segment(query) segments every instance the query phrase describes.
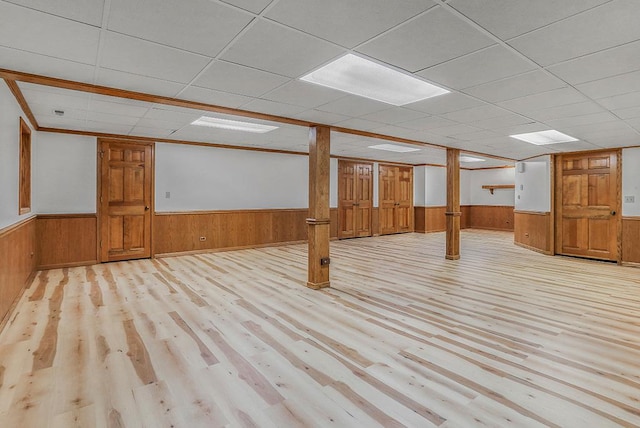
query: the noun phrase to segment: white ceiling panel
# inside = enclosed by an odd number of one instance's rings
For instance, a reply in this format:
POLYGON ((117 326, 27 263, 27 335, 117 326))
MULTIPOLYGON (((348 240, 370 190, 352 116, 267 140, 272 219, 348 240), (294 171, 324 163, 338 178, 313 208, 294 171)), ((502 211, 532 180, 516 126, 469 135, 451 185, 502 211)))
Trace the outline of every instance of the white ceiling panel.
POLYGON ((96 79, 96 84, 111 87, 170 97, 176 96, 184 87, 184 84, 169 81, 120 71, 101 68, 96 79))
POLYGON ((339 0, 281 0, 265 15, 271 19, 340 45, 351 48, 424 11, 434 6, 434 2, 430 0, 420 0, 408 2, 403 0, 369 0, 364 8, 358 2, 339 0))
POLYGON ((201 87, 248 96, 259 96, 276 88, 290 80, 289 78, 256 69, 223 61, 215 61, 194 81, 193 86, 201 87))
POLYGON ((601 4, 605 3, 610 0, 520 0, 450 0, 448 4, 495 35, 504 40, 514 37, 563 19, 601 4))
POLYGON ((470 125, 481 128, 486 129, 496 129, 532 123, 534 121, 529 118, 520 115, 514 114, 510 114, 508 115, 491 118, 469 123, 470 125))
MULTIPOLYGON (((55 107, 50 104, 38 103, 29 103, 32 113, 39 119, 50 116, 61 117, 53 112, 57 109, 58 111, 59 107, 55 107)), ((79 120, 86 120, 87 114, 87 110, 83 109, 75 108, 64 108, 64 118, 68 119, 79 120)))
POLYGON ((0 67, 7 69, 36 74, 42 73, 46 69, 47 76, 87 83, 92 83, 95 67, 91 65, 66 60, 53 57, 0 46, 0 67))
POLYGON ((160 138, 173 138, 172 134, 174 130, 167 129, 153 128, 146 127, 140 126, 134 126, 130 131, 128 135, 133 136, 139 137, 160 138))
POLYGON ((345 92, 339 91, 298 80, 291 80, 291 81, 260 97, 266 99, 273 101, 313 108, 341 98, 347 95, 345 92))
POLYGON ((360 46, 357 50, 369 56, 412 72, 418 71, 494 44, 493 40, 443 9, 439 7, 430 10, 425 14, 398 27, 360 46))
POLYGON ((294 116, 296 118, 303 120, 320 124, 327 124, 332 125, 351 118, 348 116, 314 109, 310 109, 294 116))
POLYGON ((50 56, 86 64, 95 64, 100 34, 100 29, 95 27, 12 4, 0 1, 0 45, 26 51, 50 56))
POLYGON ((298 77, 346 51, 322 40, 265 20, 259 20, 230 47, 221 57, 222 59, 239 64, 291 77, 298 77))
POLYGON ((620 120, 608 112, 600 112, 602 113, 597 113, 572 117, 568 117, 549 120, 544 121, 554 129, 562 130, 564 128, 569 128, 575 126, 590 124, 596 124, 604 122, 612 122, 620 120))
POLYGON ((598 99, 598 103, 604 107, 611 110, 623 109, 638 106, 640 106, 640 92, 631 92, 623 94, 598 99))
POLYGON ((189 86, 181 91, 178 96, 178 98, 192 101, 234 108, 237 108, 253 99, 249 97, 230 93, 193 86, 189 86))
POLYGON ((480 128, 463 124, 454 125, 445 127, 441 127, 430 130, 430 132, 443 136, 454 137, 459 134, 466 134, 479 131, 482 129, 480 128))
MULTIPOLYGON (((134 104, 122 102, 115 102, 92 98, 89 101, 88 106, 88 110, 101 113, 123 115, 139 118, 144 116, 150 107, 150 103, 137 102, 140 104, 134 104)), ((115 98, 117 101, 124 101, 126 100, 115 98)), ((114 97, 104 97, 107 98, 112 98, 114 97)))
POLYGON ((342 115, 356 117, 366 115, 374 112, 388 109, 390 105, 385 103, 365 98, 352 95, 347 95, 347 96, 320 106, 316 109, 342 115))
POLYGON ((536 69, 535 65, 515 53, 500 45, 496 45, 452 60, 429 68, 417 74, 435 83, 456 89, 461 89, 489 82, 530 71, 536 69))
POLYGON ((210 58, 135 38, 107 31, 102 53, 101 66, 110 69, 170 81, 182 83, 188 83, 210 62, 210 58))
POLYGON ((387 124, 397 124, 420 118, 427 117, 426 113, 416 111, 400 107, 393 107, 388 109, 375 112, 362 116, 361 119, 364 119, 387 124))
POLYGON ((36 85, 22 84, 22 82, 19 86, 28 104, 37 104, 49 106, 53 109, 60 109, 64 110, 69 109, 77 109, 86 110, 89 102, 89 94, 80 93, 79 95, 73 91, 69 91, 69 93, 58 93, 39 90, 40 86, 36 85))
POLYGON ((629 108, 625 109, 617 110, 612 111, 613 114, 622 119, 631 119, 640 117, 640 106, 629 108))
POLYGON ((546 91, 560 88, 567 85, 561 80, 542 71, 538 70, 520 75, 466 89, 463 92, 480 98, 490 102, 495 102, 504 101, 546 91))
POLYGON ((587 97, 571 87, 563 88, 542 92, 497 103, 500 106, 520 113, 524 113, 568 104, 572 104, 587 101, 587 97))
POLYGON ((457 92, 453 92, 434 97, 421 101, 405 105, 403 107, 422 112, 433 114, 441 114, 474 107, 486 104, 482 101, 457 92))
POLYGON ((486 104, 480 106, 448 113, 440 115, 442 118, 462 123, 474 122, 486 119, 509 115, 509 111, 491 104, 486 104))
POLYGON ((220 0, 223 2, 243 9, 251 12, 257 14, 261 13, 273 0, 220 0))
POLYGON ((554 107, 547 108, 527 113, 527 116, 540 121, 545 121, 562 118, 589 115, 596 113, 602 112, 605 110, 597 104, 591 101, 577 103, 554 107))
POLYGON ((384 124, 359 118, 352 118, 354 119, 349 119, 345 121, 337 123, 336 126, 341 127, 359 130, 365 131, 369 131, 374 130, 377 128, 381 128, 384 124))
POLYGON ((106 113, 95 111, 87 111, 86 116, 87 121, 99 122, 105 124, 113 124, 126 126, 131 127, 135 125, 140 119, 138 117, 118 114, 114 114, 106 113))
POLYGON ((509 41, 509 44, 541 65, 546 66, 637 40, 640 36, 640 27, 637 23, 637 19, 640 13, 640 3, 636 0, 616 0, 530 33, 509 41))
POLYGON ((609 97, 616 95, 620 95, 632 92, 640 91, 640 71, 635 71, 633 72, 582 84, 576 86, 576 88, 586 95, 594 99, 609 97))
POLYGON ((98 27, 101 25, 104 5, 104 0, 58 0, 54 1, 48 0, 5 0, 8 2, 23 6, 43 12, 98 27))
POLYGON ((165 0, 153 3, 151 11, 149 2, 144 0, 111 0, 108 29, 117 32, 197 53, 209 56, 215 56, 253 19, 253 15, 235 8, 208 0, 165 0))
POLYGON ((565 62, 554 66, 548 67, 548 70, 557 76, 572 84, 577 84, 597 80, 608 77, 635 71, 640 69, 640 41, 631 43, 565 62))
POLYGON ((256 99, 242 106, 242 109, 254 112, 270 114, 280 116, 289 117, 307 110, 308 108, 289 104, 260 99, 256 99))
POLYGON ((441 127, 453 126, 459 123, 439 116, 428 116, 400 123, 398 126, 415 130, 429 130, 441 127))

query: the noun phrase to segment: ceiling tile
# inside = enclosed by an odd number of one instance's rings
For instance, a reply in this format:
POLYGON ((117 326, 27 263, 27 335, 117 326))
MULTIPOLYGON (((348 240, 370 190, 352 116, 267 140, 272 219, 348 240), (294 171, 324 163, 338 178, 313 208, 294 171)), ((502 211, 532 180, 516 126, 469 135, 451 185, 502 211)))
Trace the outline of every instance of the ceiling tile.
POLYGON ((100 33, 100 29, 95 27, 4 2, 0 2, 0 45, 17 49, 87 64, 95 64, 100 33))
POLYGON ((464 92, 490 102, 495 102, 504 101, 554 89, 560 88, 567 85, 555 77, 549 75, 543 71, 538 70, 498 81, 481 85, 466 89, 464 92))
POLYGON ((615 116, 608 112, 601 112, 592 114, 555 119, 544 121, 554 129, 562 130, 562 128, 569 128, 573 126, 591 124, 596 124, 604 122, 610 122, 619 120, 615 116))
POLYGON ((337 123, 336 126, 346 128, 359 130, 366 131, 370 131, 377 128, 379 128, 384 125, 382 123, 362 119, 358 118, 355 118, 353 119, 349 119, 345 121, 337 123))
POLYGON ((628 108, 638 106, 640 106, 640 92, 632 92, 603 98, 600 98, 597 102, 606 108, 611 110, 628 108))
POLYGON ((127 36, 107 31, 102 53, 101 66, 109 69, 181 83, 188 83, 210 62, 209 58, 127 36))
POLYGON ((491 104, 486 104, 480 106, 448 113, 440 115, 442 118, 462 123, 467 123, 496 117, 510 115, 509 111, 491 104))
POLYGON ((346 93, 317 85, 298 80, 291 80, 291 81, 262 96, 262 98, 273 101, 302 106, 310 108, 319 106, 346 96, 346 93))
POLYGON ((54 1, 48 0, 5 0, 8 2, 23 6, 43 12, 98 27, 101 26, 104 4, 104 0, 85 0, 81 1, 73 0, 58 0, 54 1))
POLYGON ((441 127, 431 130, 431 132, 439 135, 452 137, 460 134, 467 134, 472 132, 476 132, 481 130, 480 128, 468 125, 460 124, 445 127, 441 127))
POLYGON ((289 117, 307 110, 307 108, 299 106, 266 100, 258 99, 250 102, 242 106, 242 109, 250 111, 275 115, 289 117))
POLYGON ((136 126, 132 129, 131 129, 128 135, 133 136, 141 137, 160 138, 173 138, 172 134, 174 130, 155 128, 144 127, 140 126, 136 126))
POLYGON ((582 57, 549 67, 548 70, 562 79, 572 84, 578 84, 638 70, 640 69, 640 41, 638 41, 582 57))
POLYGON ((190 86, 181 91, 178 97, 182 99, 227 107, 236 108, 250 101, 252 98, 245 96, 193 86, 190 86))
POLYGON ((93 77, 95 66, 66 60, 44 55, 4 47, 0 46, 0 66, 3 68, 35 74, 40 74, 46 71, 46 76, 87 83, 93 83, 93 77))
POLYGON ((640 106, 636 106, 638 107, 626 108, 628 109, 614 110, 613 112, 616 116, 622 119, 631 119, 640 117, 640 106))
POLYGON ((640 27, 637 23, 637 18, 640 13, 640 3, 636 0, 616 0, 599 7, 574 16, 512 40, 508 43, 541 65, 545 66, 574 58, 640 39, 640 27))
POLYGON ((431 114, 441 114, 473 107, 485 104, 481 101, 460 93, 451 92, 446 94, 402 106, 410 109, 431 114))
POLYGON ((592 101, 587 101, 585 102, 577 103, 554 107, 547 108, 527 113, 527 116, 540 121, 546 121, 561 118, 585 115, 602 112, 604 109, 592 101))
POLYGON ((404 0, 368 0, 365 8, 360 2, 337 0, 325 0, 320 2, 315 0, 281 0, 265 15, 269 18, 308 33, 343 46, 351 48, 434 6, 434 2, 430 0, 421 0, 408 2, 404 0))
POLYGON ((413 72, 429 67, 488 46, 494 44, 493 40, 452 14, 439 7, 431 9, 428 13, 360 46, 357 51, 404 69, 413 72))
POLYGON ((104 69, 99 70, 98 76, 96 80, 96 84, 110 87, 142 92, 150 94, 166 96, 175 96, 185 85, 168 81, 114 70, 104 69))
POLYGON ((534 121, 529 118, 520 115, 514 114, 510 114, 508 115, 485 119, 478 121, 470 123, 470 125, 481 128, 486 129, 504 128, 507 127, 531 123, 534 121))
POLYGON ((507 101, 499 102, 498 105, 507 109, 521 113, 528 112, 564 105, 587 101, 587 97, 582 94, 573 88, 567 87, 563 88, 547 91, 513 99, 507 101))
POLYGON ((89 110, 86 115, 86 119, 89 121, 99 122, 104 124, 108 124, 125 125, 131 127, 135 125, 139 121, 138 117, 119 114, 113 114, 94 111, 89 110))
POLYGON ((230 46, 228 51, 223 54, 221 58, 227 61, 291 77, 298 77, 346 51, 327 42, 268 21, 260 20, 230 46))
POLYGON ((318 107, 318 110, 354 117, 362 116, 368 114, 378 111, 387 109, 390 105, 385 103, 357 96, 349 95, 318 107))
POLYGON ((63 118, 77 120, 86 120, 87 111, 83 109, 75 108, 62 107, 54 105, 36 102, 29 102, 30 109, 41 126, 43 120, 49 120, 45 118, 50 116, 55 117, 60 117, 53 112, 59 109, 64 111, 64 115, 63 118))
POLYGON ((400 107, 393 107, 388 109, 375 112, 362 116, 362 119, 389 124, 396 124, 424 117, 428 114, 400 107))
POLYGON ((505 40, 566 18, 611 0, 563 0, 559 2, 555 0, 494 0, 490 1, 482 0, 450 0, 449 4, 469 18, 500 38, 505 40))
POLYGON ((485 83, 533 70, 536 66, 499 44, 491 47, 454 59, 419 72, 417 74, 435 83, 456 89, 460 89, 485 83))
POLYGON ((49 106, 52 108, 58 108, 63 110, 72 109, 77 109, 86 110, 89 102, 89 95, 70 91, 69 93, 64 94, 48 92, 33 88, 39 88, 39 86, 35 85, 26 86, 25 84, 20 84, 21 91, 26 100, 29 105, 34 104, 39 104, 49 106))
POLYGON ((193 86, 195 86, 248 96, 259 96, 274 89, 290 80, 290 79, 279 75, 262 71, 252 68, 222 61, 215 61, 205 72, 194 81, 193 86))
MULTIPOLYGON (((140 117, 144 116, 150 107, 150 104, 146 103, 140 103, 141 105, 126 104, 123 102, 116 102, 93 99, 89 99, 88 110, 101 113, 112 114, 126 115, 134 117, 140 117)), ((118 101, 124 101, 123 99, 113 98, 118 101)))
POLYGON ((324 124, 328 125, 335 124, 350 118, 349 116, 322 111, 314 109, 311 109, 296 115, 294 117, 302 120, 316 123, 320 124, 324 124))
POLYGON ((252 15, 238 9, 208 0, 164 0, 160 2, 155 2, 151 9, 149 2, 144 0, 111 0, 108 29, 117 32, 197 53, 210 56, 216 55, 253 19, 252 15))
POLYGON ((251 12, 257 14, 261 13, 273 0, 220 0, 226 3, 238 7, 251 12))
POLYGON ((433 129, 441 127, 449 126, 453 126, 457 124, 457 122, 438 116, 429 116, 408 121, 398 124, 398 126, 415 130, 426 130, 433 129))
POLYGON ((592 98, 596 99, 625 94, 631 92, 635 92, 640 91, 640 71, 633 72, 582 84, 576 86, 577 89, 592 98))

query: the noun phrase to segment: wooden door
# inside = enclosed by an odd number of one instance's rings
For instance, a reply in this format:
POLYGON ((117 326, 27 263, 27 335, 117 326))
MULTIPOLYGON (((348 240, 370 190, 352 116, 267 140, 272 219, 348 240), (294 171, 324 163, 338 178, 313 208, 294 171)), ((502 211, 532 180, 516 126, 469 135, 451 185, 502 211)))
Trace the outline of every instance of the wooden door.
POLYGON ((556 158, 556 205, 557 209, 556 220, 556 252, 560 254, 608 260, 619 260, 620 254, 619 248, 620 214, 621 205, 619 168, 618 167, 619 151, 597 152, 583 154, 561 155, 556 158))
POLYGON ((147 258, 151 256, 152 169, 152 154, 153 148, 151 144, 101 140, 99 144, 99 159, 100 181, 99 198, 100 244, 100 261, 104 262, 130 259, 147 258))
POLYGON ((389 234, 413 231, 414 225, 413 188, 413 168, 381 164, 379 167, 379 212, 380 234, 389 234))
POLYGON ((372 232, 371 227, 372 205, 372 164, 359 163, 343 161, 339 161, 339 180, 338 193, 339 197, 338 212, 338 238, 342 239, 347 238, 371 236, 372 232))

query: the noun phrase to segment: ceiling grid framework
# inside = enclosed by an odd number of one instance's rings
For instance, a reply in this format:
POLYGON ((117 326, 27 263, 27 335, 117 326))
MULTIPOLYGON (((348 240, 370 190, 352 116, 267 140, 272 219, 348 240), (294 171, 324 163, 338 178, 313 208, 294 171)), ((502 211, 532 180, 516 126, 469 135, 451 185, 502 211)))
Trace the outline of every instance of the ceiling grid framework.
MULTIPOLYGON (((335 132, 333 152, 360 158, 386 158, 414 164, 440 163, 442 148, 425 146, 419 153, 391 154, 368 149, 378 140, 363 136, 367 133, 520 160, 541 154, 640 145, 640 27, 632 24, 640 18, 640 2, 633 0, 539 0, 446 0, 348 0, 227 0, 166 0, 149 11, 142 0, 90 0, 79 6, 71 0, 52 3, 45 0, 0 0, 0 68, 294 119, 355 131, 350 135, 335 132), (450 90, 448 94, 398 107, 299 81, 300 77, 350 52, 450 90), (508 136, 553 128, 579 139, 575 142, 537 147, 508 136)), ((307 151, 306 130, 292 123, 261 136, 197 129, 189 124, 206 111, 17 82, 39 123, 45 128, 73 129, 79 131, 301 151, 307 151), (65 110, 61 118, 53 110, 65 110)))

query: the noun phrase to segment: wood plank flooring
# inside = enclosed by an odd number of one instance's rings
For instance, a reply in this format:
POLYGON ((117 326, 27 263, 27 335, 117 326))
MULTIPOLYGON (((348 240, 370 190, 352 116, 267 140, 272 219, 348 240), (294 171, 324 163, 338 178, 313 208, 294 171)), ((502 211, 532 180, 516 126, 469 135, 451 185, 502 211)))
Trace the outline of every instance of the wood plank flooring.
POLYGON ((514 246, 510 232, 463 231, 461 260, 444 260, 444 234, 408 234, 332 242, 332 288, 316 292, 306 288, 306 245, 299 245, 126 262, 40 272, 22 298, 0 338, 0 427, 375 427, 473 427, 477 426, 574 427, 640 426, 640 269, 604 263, 543 255, 514 246))

